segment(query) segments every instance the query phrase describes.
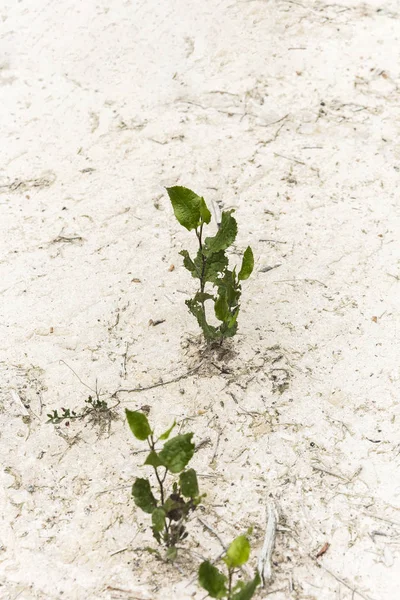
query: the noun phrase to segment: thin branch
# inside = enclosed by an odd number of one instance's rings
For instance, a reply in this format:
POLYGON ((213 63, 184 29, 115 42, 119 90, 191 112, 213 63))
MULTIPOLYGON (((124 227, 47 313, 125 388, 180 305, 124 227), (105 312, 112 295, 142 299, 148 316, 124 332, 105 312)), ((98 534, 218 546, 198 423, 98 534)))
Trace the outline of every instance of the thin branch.
POLYGON ((355 595, 356 594, 365 600, 372 600, 374 599, 369 596, 368 596, 355 587, 326 567, 318 563, 320 567, 321 568, 333 577, 340 583, 346 587, 351 591, 352 591, 353 595, 353 599, 355 595))
POLYGON ((270 501, 268 505, 266 513, 266 530, 263 547, 258 562, 258 569, 262 582, 262 586, 265 587, 266 583, 272 578, 272 554, 274 549, 278 516, 277 510, 274 501, 270 501))
POLYGON ((197 517, 197 520, 209 531, 215 536, 221 545, 225 552, 227 551, 227 547, 220 537, 218 533, 209 525, 205 522, 199 517, 197 517))
POLYGON ((118 393, 131 393, 140 392, 152 389, 173 383, 177 382, 193 374, 200 368, 203 363, 201 362, 195 367, 191 369, 185 373, 179 376, 164 382, 162 381, 158 383, 150 385, 151 386, 132 388, 121 388, 115 391, 111 396, 111 398, 115 397, 118 393))

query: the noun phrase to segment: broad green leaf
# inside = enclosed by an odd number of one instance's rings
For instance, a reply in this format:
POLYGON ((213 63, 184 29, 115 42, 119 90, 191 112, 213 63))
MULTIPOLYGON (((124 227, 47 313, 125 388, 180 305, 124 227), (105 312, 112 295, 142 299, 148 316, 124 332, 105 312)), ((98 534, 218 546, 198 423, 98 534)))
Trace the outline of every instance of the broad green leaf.
POLYGON ((170 547, 168 547, 166 551, 166 559, 168 560, 173 561, 176 559, 177 555, 177 548, 174 546, 170 547))
MULTIPOLYGON (((184 259, 184 266, 191 272, 193 277, 202 278, 204 282, 210 281, 208 282, 216 283, 219 277, 221 277, 224 270, 228 264, 228 260, 223 250, 207 257, 199 250, 194 260, 189 262, 188 260, 184 259)), ((181 254, 185 256, 186 251, 182 251, 181 254)))
POLYGON ((227 579, 225 575, 220 572, 220 571, 207 560, 200 565, 198 576, 199 583, 208 593, 211 597, 219 599, 224 597, 227 593, 226 583, 227 579))
MULTIPOLYGON (((223 250, 212 254, 207 259, 205 264, 204 275, 204 280, 209 282, 216 283, 218 279, 222 276, 223 272, 228 265, 228 259, 225 254, 223 250)), ((197 265, 197 256, 194 262, 197 265)))
POLYGON ((156 468, 162 466, 163 466, 163 464, 160 459, 157 453, 153 450, 151 450, 146 459, 144 463, 144 465, 148 465, 153 467, 156 468))
POLYGON ((129 426, 132 432, 137 439, 142 441, 147 439, 152 432, 147 418, 143 413, 136 411, 131 411, 128 409, 126 409, 126 415, 129 426))
POLYGON ((185 502, 183 498, 182 498, 177 495, 171 494, 164 503, 163 507, 168 517, 173 519, 171 520, 179 520, 179 516, 177 519, 172 518, 175 516, 173 513, 179 511, 181 511, 183 506, 185 502))
POLYGON ((215 316, 221 321, 226 322, 230 319, 230 312, 225 293, 221 293, 218 297, 214 305, 215 316))
POLYGON ((180 483, 180 487, 182 495, 189 498, 193 498, 197 496, 199 492, 197 477, 196 473, 194 469, 189 469, 186 471, 181 472, 179 477, 180 483))
POLYGON ((191 190, 187 188, 179 186, 174 186, 176 187, 166 188, 171 201, 175 216, 180 224, 190 231, 191 230, 196 228, 200 223, 200 207, 202 198, 200 197, 191 190))
POLYGON ((214 299, 212 295, 206 294, 197 293, 193 299, 186 300, 185 302, 189 309, 192 314, 196 317, 197 321, 203 332, 204 336, 207 340, 218 339, 220 336, 217 328, 213 326, 208 324, 206 320, 206 316, 201 302, 201 298, 204 298, 204 300, 210 299, 214 299))
POLYGON ((248 561, 250 554, 250 544, 247 538, 243 534, 234 539, 228 548, 225 559, 225 561, 228 567, 235 568, 240 567, 248 561))
POLYGON ((201 276, 201 266, 199 267, 198 263, 190 258, 188 251, 184 250, 183 250, 178 253, 184 257, 184 259, 183 263, 185 268, 191 273, 194 278, 200 278, 201 276))
POLYGON ((207 224, 209 224, 211 220, 211 214, 204 200, 204 198, 201 198, 200 203, 200 214, 202 221, 206 223, 207 224))
POLYGON ((152 515, 152 522, 153 530, 159 533, 160 532, 164 529, 165 523, 165 516, 166 518, 165 511, 161 508, 157 508, 153 510, 152 515))
POLYGON ((232 210, 222 212, 221 222, 217 234, 213 237, 209 237, 205 239, 205 247, 204 251, 207 256, 219 251, 224 250, 230 246, 235 241, 237 233, 237 224, 235 219, 231 216, 232 210))
POLYGON ((137 478, 132 487, 132 494, 134 498, 135 504, 145 512, 151 514, 156 507, 157 502, 154 496, 151 491, 150 483, 147 479, 137 478))
POLYGON ((237 308, 234 312, 234 313, 231 318, 228 324, 230 326, 228 327, 232 327, 236 324, 238 316, 240 309, 238 306, 237 308))
POLYGON ((237 278, 240 280, 245 280, 249 278, 253 270, 254 266, 254 256, 252 250, 250 246, 248 246, 244 253, 241 268, 237 278))
POLYGON ((218 291, 219 295, 225 293, 227 302, 230 310, 236 309, 238 305, 241 294, 241 288, 239 283, 236 279, 235 272, 230 270, 226 269, 222 278, 218 280, 218 291))
POLYGON ((164 440, 168 439, 170 434, 176 425, 176 421, 174 421, 171 427, 162 434, 159 438, 159 440, 164 440))
POLYGON ((178 473, 184 469, 193 456, 195 450, 195 446, 192 442, 193 433, 187 433, 189 434, 178 435, 165 443, 163 449, 159 452, 159 456, 163 464, 173 473, 178 473))
POLYGON ((229 324, 223 323, 220 328, 222 337, 225 338, 229 338, 234 336, 237 332, 238 326, 236 321, 235 321, 232 326, 227 325, 229 324))
POLYGON ((253 596, 257 588, 261 582, 260 576, 257 572, 253 580, 242 587, 240 591, 232 595, 232 600, 250 600, 253 596))

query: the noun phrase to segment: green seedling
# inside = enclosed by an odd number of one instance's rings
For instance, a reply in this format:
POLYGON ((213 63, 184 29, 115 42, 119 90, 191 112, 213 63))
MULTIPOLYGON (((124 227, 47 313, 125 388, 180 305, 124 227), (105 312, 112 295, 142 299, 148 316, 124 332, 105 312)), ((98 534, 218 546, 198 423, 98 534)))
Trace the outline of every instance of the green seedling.
POLYGON ((181 250, 184 266, 199 283, 199 288, 194 297, 186 301, 189 310, 195 317, 207 341, 220 340, 234 336, 238 326, 237 321, 240 308, 241 282, 249 278, 253 270, 254 264, 254 256, 250 246, 244 251, 240 271, 236 273, 236 267, 230 270, 226 250, 234 243, 237 233, 237 223, 232 215, 233 210, 223 211, 216 235, 212 237, 203 237, 204 225, 208 225, 211 220, 211 214, 203 198, 199 196, 189 189, 184 187, 176 186, 167 189, 175 215, 179 223, 189 231, 194 230, 198 241, 198 250, 195 257, 191 258, 187 250, 181 250), (213 325, 209 324, 206 317, 206 303, 209 299, 213 302, 214 314, 220 325, 213 325))
POLYGON ((48 419, 47 423, 58 424, 64 421, 69 420, 83 419, 94 413, 101 413, 108 412, 113 409, 109 407, 106 401, 102 400, 97 396, 94 399, 90 394, 85 401, 86 406, 79 412, 77 412, 68 408, 61 408, 61 413, 56 410, 47 414, 48 419))
POLYGON ((200 586, 206 590, 211 598, 234 600, 250 600, 261 582, 258 572, 255 574, 254 578, 246 583, 243 580, 235 581, 238 571, 249 559, 251 549, 250 544, 246 536, 242 535, 234 539, 228 548, 222 560, 225 566, 226 574, 220 570, 208 561, 203 562, 200 566, 198 574, 198 579, 200 586))
POLYGON ((85 401, 85 405, 81 410, 77 411, 62 407, 59 411, 55 410, 47 414, 48 419, 47 423, 57 425, 63 423, 67 426, 72 422, 76 420, 83 420, 87 419, 89 423, 100 428, 100 433, 109 432, 111 428, 111 422, 117 418, 117 414, 114 409, 120 404, 119 400, 110 407, 106 400, 101 399, 97 390, 94 396, 89 396, 85 401))
POLYGON ((136 478, 132 488, 132 494, 135 504, 142 510, 151 515, 153 535, 157 542, 167 547, 167 558, 172 559, 176 556, 178 543, 187 537, 186 526, 190 513, 194 511, 204 496, 200 496, 196 471, 191 468, 186 468, 195 453, 195 446, 192 441, 193 433, 181 434, 169 439, 171 433, 175 426, 175 421, 170 428, 156 439, 145 414, 137 411, 126 410, 126 415, 129 426, 136 439, 147 442, 149 449, 144 465, 152 467, 155 476, 157 493, 153 495, 152 486, 150 480, 145 478, 136 478), (157 450, 158 441, 165 441, 162 449, 157 450))

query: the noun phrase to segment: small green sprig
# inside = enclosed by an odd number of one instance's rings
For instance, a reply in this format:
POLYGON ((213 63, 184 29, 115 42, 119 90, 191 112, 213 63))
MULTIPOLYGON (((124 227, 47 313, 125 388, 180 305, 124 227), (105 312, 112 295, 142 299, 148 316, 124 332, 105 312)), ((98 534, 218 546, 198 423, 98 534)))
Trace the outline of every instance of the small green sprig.
POLYGON ((68 408, 61 408, 61 413, 56 410, 47 414, 48 419, 47 423, 58 424, 67 421, 79 419, 84 419, 94 413, 103 413, 113 410, 108 405, 106 401, 102 400, 101 401, 97 394, 96 397, 89 395, 85 402, 86 405, 81 412, 77 412, 68 408))
POLYGON ((239 568, 246 564, 249 559, 251 549, 248 537, 241 535, 233 540, 222 559, 227 574, 224 573, 208 561, 204 561, 200 566, 198 574, 198 579, 200 586, 206 590, 211 598, 234 600, 250 600, 261 582, 258 572, 255 574, 254 578, 247 583, 241 580, 235 582, 235 577, 239 568))
POLYGON ((198 241, 198 251, 195 257, 191 258, 187 250, 180 251, 185 268, 190 272, 193 277, 199 280, 199 288, 194 297, 186 301, 189 310, 196 318, 207 341, 220 340, 236 335, 238 325, 237 321, 240 308, 241 282, 249 278, 253 270, 254 264, 254 257, 250 245, 244 252, 240 270, 236 274, 236 266, 230 271, 228 258, 225 251, 234 243, 237 233, 237 223, 232 214, 233 210, 223 211, 216 236, 203 238, 203 228, 211 222, 211 214, 204 199, 185 187, 175 186, 167 189, 175 215, 179 223, 189 231, 194 230, 198 241), (212 325, 207 322, 205 305, 209 299, 213 302, 215 316, 221 323, 217 326, 212 325), (211 289, 207 291, 207 284, 211 284, 211 289))
POLYGON ((140 412, 127 410, 126 415, 129 426, 136 439, 147 442, 149 449, 144 465, 152 467, 158 487, 157 496, 153 494, 152 488, 149 478, 137 478, 132 487, 132 494, 135 504, 146 513, 151 514, 153 535, 157 542, 167 547, 167 558, 172 559, 177 555, 177 543, 187 537, 186 524, 191 512, 195 510, 202 498, 199 492, 196 470, 186 468, 195 453, 195 447, 192 441, 193 433, 180 434, 168 439, 175 426, 175 421, 171 427, 156 439, 146 416, 140 412), (157 445, 159 441, 165 441, 162 449, 158 450, 157 445), (178 476, 176 481, 171 481, 173 475, 178 476), (166 484, 169 484, 169 492, 166 484))

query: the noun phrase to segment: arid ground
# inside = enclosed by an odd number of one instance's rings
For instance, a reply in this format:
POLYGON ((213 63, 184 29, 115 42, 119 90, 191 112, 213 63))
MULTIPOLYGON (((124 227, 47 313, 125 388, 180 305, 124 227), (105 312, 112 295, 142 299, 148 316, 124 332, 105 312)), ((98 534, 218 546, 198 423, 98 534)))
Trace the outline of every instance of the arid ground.
POLYGON ((264 540, 266 510, 273 502, 279 513, 271 580, 257 597, 275 600, 396 600, 400 594, 400 363, 398 345, 400 270, 400 3, 396 0, 111 0, 3 0, 0 9, 0 483, 0 598, 8 600, 201 600, 206 596, 194 580, 202 557, 213 559, 221 553, 220 541, 197 518, 216 531, 224 543, 253 526, 250 571, 254 570, 264 540), (197 325, 184 303, 196 285, 181 263, 180 249, 195 250, 195 239, 175 221, 164 186, 190 186, 218 210, 234 208, 240 230, 230 260, 250 244, 257 259, 253 276, 244 284, 238 335, 216 355, 204 354, 197 325), (193 460, 206 499, 188 523, 189 536, 174 565, 145 550, 155 546, 148 516, 136 508, 129 492, 135 477, 144 475, 142 447, 128 429, 123 410, 144 407, 158 432, 177 420, 180 431, 193 431, 198 449, 193 460), (46 414, 66 408, 81 413, 95 394, 113 410, 52 425, 46 414))

